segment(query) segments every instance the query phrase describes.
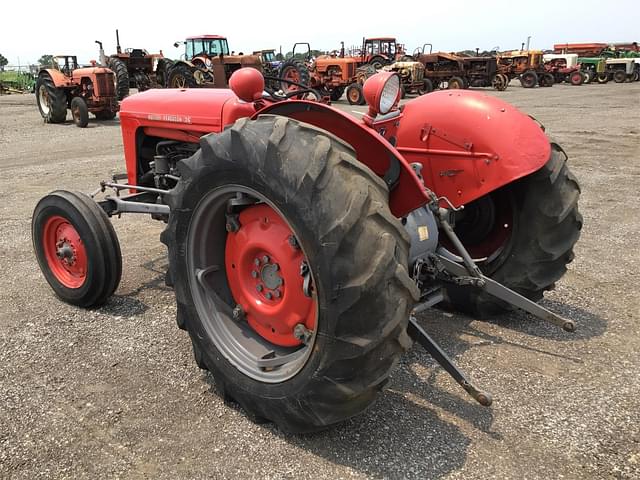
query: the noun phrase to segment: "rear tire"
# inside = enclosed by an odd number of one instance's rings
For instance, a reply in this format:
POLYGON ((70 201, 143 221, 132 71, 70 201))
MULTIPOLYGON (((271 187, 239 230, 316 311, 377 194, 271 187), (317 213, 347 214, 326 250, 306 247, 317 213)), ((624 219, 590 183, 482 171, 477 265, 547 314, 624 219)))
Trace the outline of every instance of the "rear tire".
POLYGON ((83 307, 91 307, 103 304, 115 291, 120 281, 122 270, 121 252, 118 239, 112 225, 104 211, 89 197, 81 193, 65 191, 55 191, 41 199, 35 208, 32 219, 32 235, 33 247, 40 267, 46 280, 59 298, 68 303, 83 307), (59 250, 66 248, 69 253, 62 259, 56 255, 59 250))
POLYGON ((127 66, 123 61, 115 57, 108 58, 107 64, 108 68, 114 72, 116 81, 116 93, 118 100, 122 100, 129 95, 130 91, 129 82, 130 81, 127 66))
MULTIPOLYGON (((280 68, 279 77, 292 81, 305 86, 309 86, 310 82, 310 74, 308 69, 304 62, 295 58, 291 58, 283 63, 280 68)), ((281 82, 281 88, 285 93, 294 90, 302 88, 286 82, 281 82)))
POLYGON ((46 123, 61 123, 66 120, 67 110, 67 100, 65 90, 56 87, 51 77, 47 72, 43 72, 38 77, 35 88, 37 104, 41 115, 46 123))
MULTIPOLYGON (((375 174, 355 159, 353 151, 339 140, 314 127, 287 118, 264 115, 253 121, 243 118, 220 134, 203 137, 200 152, 178 164, 182 179, 166 198, 172 210, 169 223, 161 238, 168 247, 171 277, 175 280, 178 325, 189 331, 197 364, 211 372, 222 395, 239 403, 251 418, 272 420, 282 429, 294 432, 308 432, 326 428, 362 412, 372 403, 401 354, 412 344, 406 332, 409 310, 419 293, 407 272, 409 239, 400 222, 388 211, 388 189, 375 174), (219 336, 220 329, 230 332, 240 323, 230 318, 236 301, 230 292, 224 243, 238 241, 225 230, 225 204, 239 188, 265 201, 290 227, 294 237, 293 248, 300 248, 312 272, 313 297, 317 307, 316 329, 310 342, 295 348, 305 349, 306 361, 280 379, 282 367, 256 372, 248 368, 236 352, 265 358, 235 345, 241 337, 219 336), (194 279, 210 263, 225 266, 212 271, 209 283, 214 293, 194 279)), ((243 337, 262 345, 266 340, 242 320, 243 337)), ((234 263, 231 267, 238 271, 243 265, 234 263)))
POLYGON ((87 127, 89 119, 89 114, 87 105, 84 99, 77 96, 72 99, 71 104, 71 109, 72 117, 74 122, 78 127, 83 128, 87 127))
POLYGON ((198 88, 198 84, 196 81, 193 71, 187 66, 182 64, 178 64, 170 68, 168 75, 168 88, 198 88))
MULTIPOLYGON (((511 234, 488 261, 478 263, 484 274, 534 301, 541 300, 544 291, 552 289, 554 285, 566 272, 566 265, 574 259, 573 247, 579 238, 582 225, 582 218, 577 206, 580 190, 577 180, 566 165, 566 156, 559 146, 553 143, 551 157, 544 167, 530 175, 511 184, 490 195, 497 195, 496 210, 506 203, 510 204, 510 221, 500 218, 500 213, 496 212, 497 223, 510 222, 511 234)), ((451 286, 447 288, 448 301, 455 309, 481 317, 485 317, 514 309, 509 305, 500 301, 478 289, 451 286)), ((465 229, 472 237, 480 230, 471 225, 458 223, 455 230, 474 257, 474 249, 486 242, 485 238, 465 238, 465 229)), ((473 204, 468 204, 467 211, 472 211, 473 204)))

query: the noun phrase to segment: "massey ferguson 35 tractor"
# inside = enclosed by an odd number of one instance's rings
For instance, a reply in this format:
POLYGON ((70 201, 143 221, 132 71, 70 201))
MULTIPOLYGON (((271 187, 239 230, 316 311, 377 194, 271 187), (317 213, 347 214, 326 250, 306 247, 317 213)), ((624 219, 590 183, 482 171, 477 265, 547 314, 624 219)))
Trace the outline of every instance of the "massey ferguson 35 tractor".
POLYGON ((37 106, 41 115, 46 123, 63 123, 67 116, 67 109, 71 110, 74 122, 78 127, 85 128, 88 124, 90 111, 100 120, 109 120, 115 118, 119 107, 115 92, 114 79, 114 74, 110 69, 102 67, 92 67, 78 68, 77 57, 66 55, 54 56, 52 67, 40 70, 36 83, 35 89, 37 106))
POLYGON ((120 247, 109 218, 127 213, 143 213, 168 224, 160 238, 168 248, 167 284, 175 288, 178 326, 190 334, 197 366, 211 371, 223 396, 240 404, 253 420, 271 420, 287 431, 303 432, 322 429, 360 413, 372 403, 401 356, 417 340, 468 393, 484 406, 493 400, 462 373, 417 322, 416 315, 440 302, 466 312, 485 315, 517 307, 572 332, 575 324, 535 303, 564 275, 583 223, 577 207, 580 190, 561 147, 548 139, 540 124, 501 99, 473 91, 437 92, 415 98, 398 109, 401 87, 397 73, 380 72, 367 79, 363 90, 370 110, 359 120, 322 103, 284 99, 264 92, 264 79, 258 70, 244 67, 230 78, 230 89, 150 90, 124 99, 120 112, 128 182, 104 181, 93 196, 57 190, 38 202, 32 218, 33 246, 44 276, 61 300, 83 307, 101 305, 116 291, 122 271, 120 247), (116 192, 98 200, 99 191, 116 192))

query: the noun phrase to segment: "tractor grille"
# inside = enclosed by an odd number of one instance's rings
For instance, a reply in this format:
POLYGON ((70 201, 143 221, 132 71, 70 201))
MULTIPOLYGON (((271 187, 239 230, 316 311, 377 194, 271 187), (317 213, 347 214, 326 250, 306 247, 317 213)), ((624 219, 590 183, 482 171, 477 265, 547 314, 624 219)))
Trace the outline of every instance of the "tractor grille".
POLYGON ((115 94, 114 73, 96 73, 97 95, 101 97, 114 96, 115 94))

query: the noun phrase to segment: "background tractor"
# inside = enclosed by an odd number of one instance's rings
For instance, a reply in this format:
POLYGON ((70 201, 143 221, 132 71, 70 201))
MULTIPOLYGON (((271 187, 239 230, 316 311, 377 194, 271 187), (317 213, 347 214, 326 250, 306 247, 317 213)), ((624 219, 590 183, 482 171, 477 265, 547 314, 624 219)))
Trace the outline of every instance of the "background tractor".
POLYGON ((608 83, 609 77, 606 71, 606 59, 602 57, 578 57, 578 63, 580 64, 582 72, 585 74, 585 83, 589 83, 596 81, 599 83, 608 83))
POLYGON ((119 285, 123 258, 110 217, 140 212, 168 224, 159 239, 167 246, 169 263, 166 282, 175 289, 178 327, 189 333, 197 366, 210 371, 222 396, 237 403, 256 421, 270 420, 286 431, 307 432, 327 428, 362 412, 371 405, 412 340, 421 344, 478 403, 489 407, 492 396, 475 385, 438 346, 415 318, 419 313, 439 303, 480 316, 517 308, 573 332, 575 324, 536 303, 564 275, 583 223, 577 207, 580 190, 560 146, 549 140, 538 123, 501 99, 473 91, 437 92, 410 100, 400 110, 401 81, 395 72, 379 72, 368 79, 362 88, 369 108, 360 120, 322 103, 287 99, 267 92, 260 71, 246 67, 232 74, 229 90, 150 90, 124 99, 120 115, 128 182, 103 181, 93 198, 77 192, 57 191, 42 198, 35 207, 31 225, 34 250, 45 278, 61 300, 87 308, 106 302, 119 285))
POLYGON ((130 88, 135 88, 139 91, 143 91, 163 83, 170 60, 164 58, 163 53, 151 54, 146 50, 138 48, 127 48, 123 53, 120 43, 118 30, 116 28, 116 53, 109 56, 105 55, 102 42, 98 40, 94 41, 99 45, 99 53, 100 63, 113 71, 116 79, 116 89, 119 101, 128 96, 130 88))
POLYGON ((395 37, 389 37, 363 38, 361 48, 352 48, 349 56, 356 59, 359 66, 367 64, 372 66, 376 71, 381 69, 384 65, 389 65, 397 60, 400 60, 405 54, 403 45, 397 43, 395 37))
MULTIPOLYGON (((276 57, 275 49, 263 50, 255 51, 251 54, 260 58, 262 65, 262 70, 265 77, 270 77, 275 78, 279 77, 280 69, 283 62, 276 57)), ((274 89, 280 88, 277 80, 266 80, 266 85, 274 89)))
POLYGON ((633 58, 608 58, 606 61, 606 70, 610 78, 616 83, 622 83, 628 81, 637 81, 639 75, 636 66, 637 64, 633 58))
POLYGON ((514 51, 504 52, 497 54, 498 68, 498 72, 508 76, 509 80, 516 78, 520 80, 521 85, 525 88, 532 88, 538 85, 542 87, 551 87, 555 81, 553 74, 545 70, 543 60, 543 52, 536 50, 516 50, 514 51))
MULTIPOLYGON (((243 67, 252 67, 262 72, 262 63, 259 55, 245 55, 241 52, 237 55, 229 50, 227 38, 217 35, 201 35, 203 36, 188 37, 183 43, 185 47, 185 52, 181 59, 173 63, 167 70, 167 78, 165 86, 169 88, 193 88, 197 87, 224 88, 228 87, 228 81, 233 72, 243 67)), ((178 47, 181 42, 177 42, 173 45, 178 47)))
POLYGON ((425 66, 424 76, 432 85, 434 89, 442 88, 446 83, 446 87, 450 89, 461 89, 468 88, 465 69, 462 57, 451 53, 439 52, 432 52, 432 44, 424 44, 422 48, 417 48, 414 52, 413 58, 425 66), (429 46, 429 52, 426 53, 427 46, 429 46))
POLYGON ((575 86, 582 85, 588 77, 582 70, 581 66, 578 62, 578 54, 544 54, 543 57, 544 66, 545 70, 553 75, 555 83, 560 83, 567 82, 575 86))
POLYGON ((89 119, 89 112, 93 113, 98 120, 109 120, 114 118, 119 108, 115 90, 115 79, 114 74, 110 69, 103 67, 93 67, 79 68, 76 56, 54 56, 52 67, 40 70, 35 86, 37 106, 46 123, 61 123, 66 120, 67 108, 71 110, 74 123, 79 127, 86 127, 89 119))
POLYGON ((490 56, 461 56, 464 72, 464 77, 469 87, 492 87, 499 91, 504 91, 508 86, 510 79, 504 74, 498 72, 497 58, 490 56))
POLYGON ((402 98, 406 94, 413 94, 421 95, 433 91, 433 85, 430 80, 425 78, 424 74, 425 68, 421 62, 415 61, 397 61, 384 67, 383 70, 397 73, 400 76, 402 89, 402 98))

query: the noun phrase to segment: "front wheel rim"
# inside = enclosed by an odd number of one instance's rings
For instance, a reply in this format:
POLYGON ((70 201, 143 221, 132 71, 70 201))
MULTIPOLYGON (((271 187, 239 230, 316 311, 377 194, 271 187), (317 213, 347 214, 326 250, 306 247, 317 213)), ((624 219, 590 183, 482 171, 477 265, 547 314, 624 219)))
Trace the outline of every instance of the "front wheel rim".
POLYGON ((86 250, 81 238, 75 227, 66 219, 61 216, 51 216, 44 224, 42 236, 42 246, 44 251, 45 259, 50 270, 57 280, 66 287, 72 289, 80 288, 85 283, 88 267, 88 262, 86 250))
POLYGON ((316 291, 310 264, 291 227, 280 210, 264 196, 250 188, 238 185, 228 185, 210 191, 197 205, 189 226, 186 255, 189 283, 196 310, 206 335, 230 364, 249 377, 265 383, 278 383, 288 380, 300 372, 310 357, 315 344, 319 318, 316 291), (227 216, 228 206, 239 198, 246 206, 234 217, 227 216))

